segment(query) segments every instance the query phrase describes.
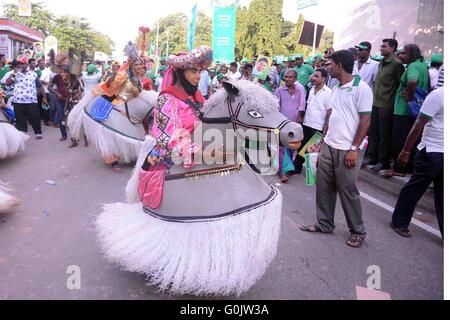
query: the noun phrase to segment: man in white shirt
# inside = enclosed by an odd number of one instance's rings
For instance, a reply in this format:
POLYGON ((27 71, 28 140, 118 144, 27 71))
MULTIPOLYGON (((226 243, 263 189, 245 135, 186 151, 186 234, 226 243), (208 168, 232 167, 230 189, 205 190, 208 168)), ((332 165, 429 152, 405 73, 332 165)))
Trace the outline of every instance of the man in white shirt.
POLYGON ((414 173, 410 180, 402 190, 399 196, 392 219, 392 227, 396 233, 407 238, 411 237, 409 226, 414 213, 415 207, 430 185, 433 181, 434 186, 436 214, 442 236, 444 233, 443 226, 444 164, 444 88, 440 87, 429 94, 424 102, 419 115, 397 160, 397 164, 401 166, 405 166, 409 163, 412 150, 423 129, 421 142, 418 147, 419 151, 416 156, 414 166, 414 173))
POLYGON ((241 77, 241 73, 238 70, 238 66, 236 62, 232 62, 230 65, 229 71, 226 75, 232 80, 236 81, 237 80, 241 77))
MULTIPOLYGON (((44 59, 40 59, 38 62, 38 67, 41 72, 41 75, 40 80, 46 96, 47 101, 49 101, 49 91, 48 86, 50 82, 52 73, 50 69, 46 67, 46 64, 44 59)), ((43 97, 42 95, 38 95, 38 104, 39 106, 41 119, 43 120, 45 125, 47 126, 49 125, 50 117, 50 111, 48 105, 45 108, 43 102, 43 97)))
POLYGON ((337 197, 338 193, 351 234, 346 243, 350 247, 357 248, 362 247, 366 233, 362 217, 362 211, 359 193, 356 185, 364 154, 361 149, 370 125, 373 100, 373 94, 370 88, 359 76, 353 77, 352 73, 354 62, 352 55, 345 49, 332 54, 327 65, 332 76, 338 79, 340 83, 333 90, 330 98, 332 110, 325 136, 324 142, 321 147, 317 177, 316 203, 317 209, 317 224, 312 226, 303 226, 301 230, 311 232, 331 233, 335 230, 334 217, 337 197))
MULTIPOLYGON (((325 125, 331 114, 331 95, 332 91, 327 87, 325 83, 328 77, 328 71, 322 68, 315 71, 315 72, 311 77, 311 81, 314 85, 310 91, 308 99, 307 106, 303 123, 302 122, 304 135, 303 144, 308 143, 311 138, 318 132, 326 131, 325 125)), ((302 169, 305 159, 298 154, 294 162, 296 169, 296 173, 298 174, 302 173, 302 169)))
POLYGON ((372 89, 375 81, 378 70, 379 63, 371 59, 370 56, 372 45, 368 42, 361 42, 359 45, 355 46, 358 51, 357 56, 358 60, 354 62, 353 74, 354 76, 359 75, 366 84, 372 89))
POLYGON ((203 96, 206 100, 209 99, 209 88, 211 80, 209 75, 209 71, 207 70, 203 70, 201 73, 199 82, 198 87, 203 96))
POLYGON ((93 64, 89 64, 87 68, 86 72, 84 72, 80 79, 82 80, 82 83, 84 88, 83 97, 85 97, 89 94, 91 94, 93 89, 98 85, 102 78, 102 73, 95 73, 97 67, 93 64))

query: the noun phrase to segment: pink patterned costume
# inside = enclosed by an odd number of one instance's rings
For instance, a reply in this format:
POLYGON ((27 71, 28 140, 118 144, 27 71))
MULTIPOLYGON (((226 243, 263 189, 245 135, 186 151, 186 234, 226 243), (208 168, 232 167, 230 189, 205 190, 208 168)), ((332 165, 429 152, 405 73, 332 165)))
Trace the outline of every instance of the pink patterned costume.
POLYGON ((192 143, 192 135, 194 131, 196 121, 198 120, 193 107, 169 93, 163 93, 158 99, 157 103, 154 110, 154 123, 152 131, 152 135, 156 138, 156 145, 150 152, 143 166, 140 170, 138 191, 143 205, 152 209, 156 209, 160 206, 163 194, 165 172, 174 165, 173 158, 184 159, 183 164, 186 169, 193 168, 193 154, 199 150, 199 147, 192 143))
POLYGON ((146 208, 156 209, 161 205, 166 171, 174 165, 174 160, 182 159, 184 167, 188 169, 193 167, 193 155, 201 148, 192 142, 192 138, 201 105, 205 102, 201 93, 197 90, 193 96, 189 96, 183 88, 174 84, 174 73, 178 70, 192 69, 196 68, 202 70, 207 68, 211 62, 213 57, 212 50, 206 46, 202 46, 187 54, 171 55, 168 60, 169 67, 163 79, 162 90, 154 110, 154 122, 151 134, 156 138, 156 145, 149 153, 139 173, 139 179, 138 192, 142 203, 146 208))

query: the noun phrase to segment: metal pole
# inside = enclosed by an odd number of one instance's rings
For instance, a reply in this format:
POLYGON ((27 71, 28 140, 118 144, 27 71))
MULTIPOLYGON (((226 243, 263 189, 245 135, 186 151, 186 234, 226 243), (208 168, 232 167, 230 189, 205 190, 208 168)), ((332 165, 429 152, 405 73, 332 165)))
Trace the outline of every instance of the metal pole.
POLYGON ((317 29, 318 27, 316 22, 314 25, 314 36, 313 40, 314 38, 313 43, 313 56, 315 56, 316 47, 317 35, 317 29))
POLYGON ((158 18, 157 24, 157 28, 156 43, 156 55, 157 57, 161 56, 159 54, 159 20, 158 18))
POLYGON ((168 59, 169 53, 169 41, 170 33, 168 28, 167 31, 167 36, 166 51, 166 60, 168 59))

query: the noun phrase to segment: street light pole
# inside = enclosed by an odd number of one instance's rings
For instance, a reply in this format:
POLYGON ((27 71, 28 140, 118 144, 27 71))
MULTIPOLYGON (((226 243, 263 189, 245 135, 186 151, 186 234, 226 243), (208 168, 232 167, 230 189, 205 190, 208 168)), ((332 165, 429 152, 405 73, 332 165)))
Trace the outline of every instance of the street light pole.
POLYGON ((314 38, 313 43, 313 56, 315 56, 316 49, 317 33, 318 26, 317 23, 314 23, 314 35, 313 40, 314 38))

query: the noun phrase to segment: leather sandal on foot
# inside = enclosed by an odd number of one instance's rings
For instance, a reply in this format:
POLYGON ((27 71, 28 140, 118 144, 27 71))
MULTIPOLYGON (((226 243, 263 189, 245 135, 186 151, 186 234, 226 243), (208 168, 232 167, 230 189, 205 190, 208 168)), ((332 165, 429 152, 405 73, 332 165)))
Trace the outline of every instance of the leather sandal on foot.
POLYGON ((363 245, 365 238, 365 236, 364 235, 356 234, 351 234, 346 243, 349 246, 353 248, 359 248, 363 245))

